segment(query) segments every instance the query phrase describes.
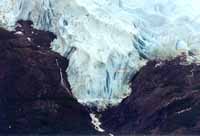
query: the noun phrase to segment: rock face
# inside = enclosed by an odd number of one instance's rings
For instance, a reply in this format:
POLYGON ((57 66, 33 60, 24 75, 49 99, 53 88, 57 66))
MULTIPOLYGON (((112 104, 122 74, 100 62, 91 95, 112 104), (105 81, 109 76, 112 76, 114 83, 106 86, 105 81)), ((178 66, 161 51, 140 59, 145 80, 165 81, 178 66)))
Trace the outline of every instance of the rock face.
POLYGON ((0 133, 46 133, 44 134, 50 133, 79 134, 90 134, 95 132, 91 125, 91 120, 88 111, 72 97, 70 86, 67 80, 67 76, 65 71, 68 65, 67 59, 54 52, 49 49, 51 41, 56 37, 53 33, 37 30, 32 28, 32 22, 28 21, 19 21, 17 24, 16 31, 10 32, 0 28, 0 133))
POLYGON ((112 133, 117 134, 200 134, 200 66, 195 64, 185 65, 184 59, 180 57, 170 61, 152 61, 142 68, 138 74, 131 80, 132 94, 128 97, 118 106, 108 110, 104 112, 102 117, 103 123, 103 128, 112 133))

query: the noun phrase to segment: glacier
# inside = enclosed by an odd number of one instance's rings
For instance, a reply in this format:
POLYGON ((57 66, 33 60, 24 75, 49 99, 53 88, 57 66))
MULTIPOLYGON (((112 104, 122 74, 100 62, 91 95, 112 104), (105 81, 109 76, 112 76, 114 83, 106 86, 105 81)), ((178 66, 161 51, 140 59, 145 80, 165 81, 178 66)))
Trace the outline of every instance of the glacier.
POLYGON ((168 59, 184 53, 189 54, 193 53, 193 56, 188 56, 189 60, 199 63, 200 50, 199 46, 200 40, 200 15, 199 0, 31 0, 0 0, 0 26, 9 29, 13 29, 17 20, 33 20, 35 28, 54 32, 58 38, 52 44, 52 50, 56 51, 70 60, 67 72, 69 81, 71 85, 73 94, 81 103, 96 106, 100 108, 104 108, 108 105, 114 105, 119 103, 122 99, 130 94, 129 81, 140 68, 145 65, 148 60, 155 59, 168 59))

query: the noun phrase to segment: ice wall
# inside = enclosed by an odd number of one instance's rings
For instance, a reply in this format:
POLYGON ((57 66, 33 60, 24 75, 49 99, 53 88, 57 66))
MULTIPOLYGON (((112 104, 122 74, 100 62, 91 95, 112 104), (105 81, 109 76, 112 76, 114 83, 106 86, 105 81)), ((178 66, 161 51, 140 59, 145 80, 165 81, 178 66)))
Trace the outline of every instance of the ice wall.
POLYGON ((52 49, 69 58, 70 62, 67 72, 69 76, 69 81, 72 87, 73 93, 82 103, 93 104, 101 107, 110 104, 115 104, 130 93, 128 81, 145 63, 149 59, 156 59, 154 58, 164 59, 173 57, 183 52, 195 54, 192 59, 198 61, 200 36, 200 9, 198 6, 199 0, 31 0, 0 0, 0 25, 6 27, 12 28, 16 20, 23 19, 27 19, 32 20, 37 28, 53 31, 59 38, 52 43, 52 49))

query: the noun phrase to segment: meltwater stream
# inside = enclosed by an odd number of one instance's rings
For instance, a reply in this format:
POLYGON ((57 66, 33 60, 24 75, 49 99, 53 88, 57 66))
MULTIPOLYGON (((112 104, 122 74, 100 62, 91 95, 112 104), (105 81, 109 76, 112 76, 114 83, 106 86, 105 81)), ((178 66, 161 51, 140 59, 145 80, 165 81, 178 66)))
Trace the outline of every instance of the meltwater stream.
POLYGON ((67 71, 70 84, 72 88, 73 94, 77 97, 80 102, 97 106, 101 108, 109 104, 113 105, 118 103, 130 93, 128 82, 131 77, 150 59, 166 59, 174 57, 178 55, 182 52, 193 54, 189 59, 197 62, 199 57, 200 29, 200 15, 199 0, 31 0, 0 0, 0 26, 12 29, 16 21, 20 19, 28 20, 32 20, 37 28, 51 31, 55 33, 59 38, 52 43, 52 49, 69 58, 70 60, 69 66, 67 71))

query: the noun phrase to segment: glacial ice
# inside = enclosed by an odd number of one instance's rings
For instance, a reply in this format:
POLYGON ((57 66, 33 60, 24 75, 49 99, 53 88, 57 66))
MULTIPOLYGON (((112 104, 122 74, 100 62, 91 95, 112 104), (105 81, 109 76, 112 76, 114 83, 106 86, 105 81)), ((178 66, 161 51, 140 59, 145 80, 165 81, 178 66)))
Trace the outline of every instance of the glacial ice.
POLYGON ((174 57, 182 52, 192 52, 196 55, 192 59, 198 60, 200 53, 199 43, 200 41, 200 15, 199 0, 31 0, 0 0, 0 26, 12 29, 16 21, 20 19, 32 20, 37 28, 51 31, 57 34, 58 38, 52 44, 52 49, 58 52, 65 57, 69 58, 70 62, 67 71, 72 89, 74 95, 83 103, 95 105, 101 108, 109 104, 113 105, 118 103, 130 93, 129 84, 129 79, 150 59, 164 59, 174 57))

